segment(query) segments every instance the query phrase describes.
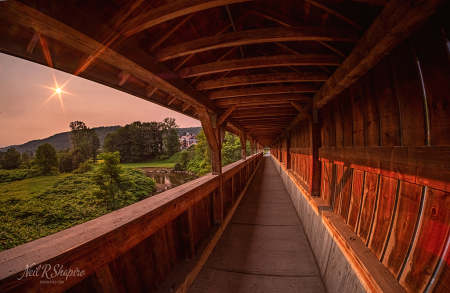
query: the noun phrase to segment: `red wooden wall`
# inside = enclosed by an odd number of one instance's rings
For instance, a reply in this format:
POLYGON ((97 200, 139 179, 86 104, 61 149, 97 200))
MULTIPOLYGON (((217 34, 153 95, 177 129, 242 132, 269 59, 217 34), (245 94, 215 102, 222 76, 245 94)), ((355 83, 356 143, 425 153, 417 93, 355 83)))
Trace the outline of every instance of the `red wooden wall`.
MULTIPOLYGON (((408 292, 450 292, 450 81, 450 20, 447 7, 431 18, 365 75, 319 111, 321 134, 321 145, 318 158, 322 161, 321 172, 321 197, 359 237, 408 292)), ((303 121, 290 134, 290 146, 291 170, 307 184, 310 173, 310 121, 303 121)), ((275 143, 272 154, 278 150, 275 143)))

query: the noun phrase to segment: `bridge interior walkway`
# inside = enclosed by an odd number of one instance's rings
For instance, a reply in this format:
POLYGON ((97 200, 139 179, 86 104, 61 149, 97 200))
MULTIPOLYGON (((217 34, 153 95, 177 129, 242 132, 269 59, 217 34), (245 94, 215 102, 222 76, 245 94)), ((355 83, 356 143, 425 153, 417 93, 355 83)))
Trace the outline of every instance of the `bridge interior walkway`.
POLYGON ((265 156, 231 220, 210 256, 190 288, 188 293, 209 292, 300 292, 326 292, 316 262, 306 235, 285 187, 270 157, 265 156))

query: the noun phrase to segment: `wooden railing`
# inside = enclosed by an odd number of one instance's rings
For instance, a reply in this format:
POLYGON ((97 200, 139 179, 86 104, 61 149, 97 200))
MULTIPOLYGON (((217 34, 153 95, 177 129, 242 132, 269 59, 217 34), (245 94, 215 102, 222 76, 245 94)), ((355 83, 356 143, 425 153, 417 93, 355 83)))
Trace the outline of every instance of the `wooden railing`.
POLYGON ((153 292, 163 285, 171 274, 189 260, 198 257, 200 247, 204 241, 212 241, 224 228, 246 186, 262 157, 262 152, 224 167, 222 176, 208 174, 198 179, 88 222, 0 253, 0 292, 61 292, 70 288, 70 292, 153 292))

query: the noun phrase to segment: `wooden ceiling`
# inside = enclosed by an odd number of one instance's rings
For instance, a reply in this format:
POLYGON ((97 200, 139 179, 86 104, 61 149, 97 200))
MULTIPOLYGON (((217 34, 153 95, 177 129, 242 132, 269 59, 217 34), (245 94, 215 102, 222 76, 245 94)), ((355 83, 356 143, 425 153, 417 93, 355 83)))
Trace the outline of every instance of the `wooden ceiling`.
POLYGON ((335 86, 342 80, 346 80, 346 75, 336 78, 335 69, 347 70, 341 66, 355 47, 370 44, 371 36, 361 44, 360 40, 368 29, 375 30, 372 24, 388 2, 383 0, 336 1, 288 0, 279 1, 267 0, 99 0, 41 1, 0 1, 0 51, 65 71, 123 91, 198 119, 197 108, 204 107, 221 121, 228 121, 228 130, 235 132, 243 131, 263 145, 270 145, 286 128, 299 119, 312 119, 310 109, 323 106, 336 91, 329 83, 335 86))

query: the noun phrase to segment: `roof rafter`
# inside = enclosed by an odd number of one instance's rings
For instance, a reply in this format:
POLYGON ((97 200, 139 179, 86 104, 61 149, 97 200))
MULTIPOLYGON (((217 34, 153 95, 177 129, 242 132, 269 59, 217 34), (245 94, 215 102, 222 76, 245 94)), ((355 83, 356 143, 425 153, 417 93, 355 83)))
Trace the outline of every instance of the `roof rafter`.
POLYGON ((316 82, 329 80, 328 79, 330 75, 324 73, 304 72, 295 72, 293 73, 280 73, 239 76, 234 77, 203 81, 196 84, 196 89, 201 90, 212 89, 225 87, 245 85, 267 83, 297 82, 316 82))
POLYGON ((341 63, 343 58, 339 56, 335 55, 309 54, 300 54, 296 55, 282 55, 258 57, 254 57, 243 59, 237 59, 215 62, 180 69, 176 72, 183 78, 194 77, 208 74, 221 72, 254 68, 259 68, 283 66, 305 66, 318 65, 339 66, 341 63))
POLYGON ((287 28, 271 28, 237 32, 203 38, 196 40, 182 43, 161 49, 153 54, 158 61, 164 61, 191 54, 227 47, 263 43, 293 41, 330 41, 353 42, 357 42, 360 38, 359 34, 352 30, 341 28, 307 27, 291 27, 287 28))
POLYGON ((311 98, 303 94, 275 94, 271 95, 261 95, 249 96, 229 98, 219 99, 214 102, 218 106, 223 106, 235 104, 257 104, 272 103, 288 101, 299 101, 310 102, 311 98))
POLYGON ((316 92, 319 90, 319 86, 315 84, 299 84, 301 85, 281 86, 277 86, 259 87, 238 89, 226 90, 210 92, 207 96, 210 99, 218 99, 232 97, 245 96, 260 95, 267 94, 290 93, 299 93, 316 92))
POLYGON ((181 16, 204 10, 229 4, 251 1, 252 0, 178 0, 156 8, 140 15, 124 23, 122 27, 123 35, 127 37, 156 25, 181 16))

